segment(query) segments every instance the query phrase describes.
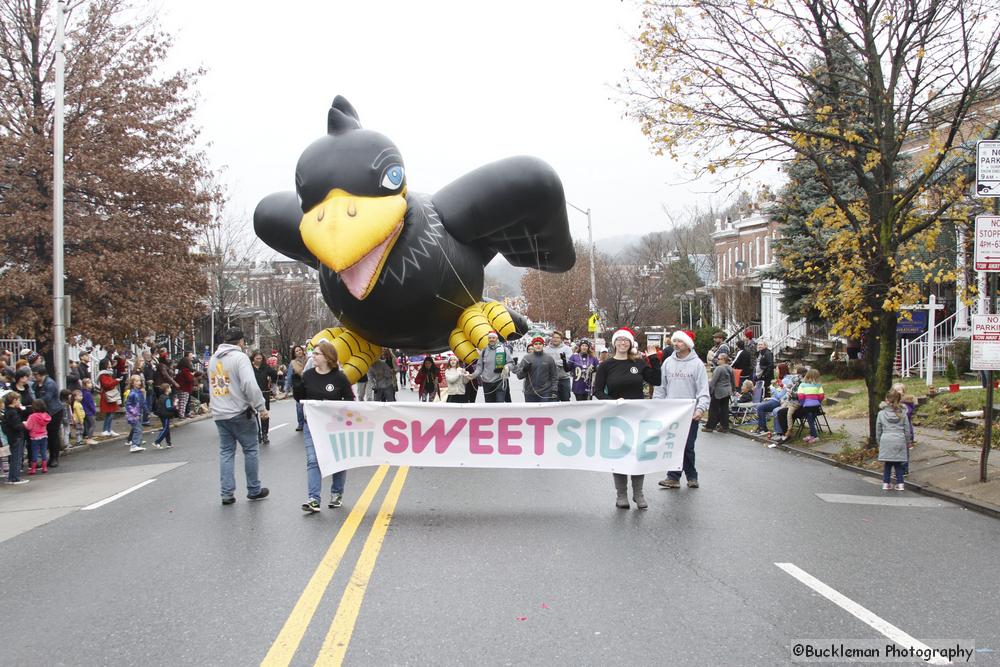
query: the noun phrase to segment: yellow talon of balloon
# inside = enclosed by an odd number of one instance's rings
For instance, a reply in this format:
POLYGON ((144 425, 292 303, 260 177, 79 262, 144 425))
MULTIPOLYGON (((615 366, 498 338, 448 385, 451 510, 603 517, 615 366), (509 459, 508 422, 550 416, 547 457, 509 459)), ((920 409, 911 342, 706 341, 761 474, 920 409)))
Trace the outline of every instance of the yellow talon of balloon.
POLYGON ((352 384, 358 382, 381 353, 381 347, 373 344, 365 340, 344 327, 332 327, 323 330, 312 337, 309 347, 314 348, 320 341, 325 340, 331 343, 336 351, 341 369, 352 384))

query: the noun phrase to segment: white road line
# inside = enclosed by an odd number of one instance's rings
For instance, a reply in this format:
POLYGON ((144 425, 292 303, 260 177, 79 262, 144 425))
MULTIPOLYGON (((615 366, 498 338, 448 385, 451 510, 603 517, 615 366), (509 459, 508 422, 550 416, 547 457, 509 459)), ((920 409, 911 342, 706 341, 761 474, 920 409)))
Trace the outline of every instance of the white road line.
POLYGON ((156 481, 156 477, 140 483, 114 495, 92 504, 81 508, 81 510, 93 510, 110 503, 130 493, 151 483, 156 481))
POLYGON ((285 426, 286 426, 290 423, 282 423, 277 425, 271 426, 269 427, 269 431, 273 431, 285 426))
MULTIPOLYGON (((858 604, 791 563, 775 563, 776 566, 836 604, 886 637, 904 648, 911 647, 930 652, 930 648, 895 626, 881 618, 866 608, 858 604)), ((932 664, 951 664, 951 662, 942 657, 936 657, 928 661, 932 664)))

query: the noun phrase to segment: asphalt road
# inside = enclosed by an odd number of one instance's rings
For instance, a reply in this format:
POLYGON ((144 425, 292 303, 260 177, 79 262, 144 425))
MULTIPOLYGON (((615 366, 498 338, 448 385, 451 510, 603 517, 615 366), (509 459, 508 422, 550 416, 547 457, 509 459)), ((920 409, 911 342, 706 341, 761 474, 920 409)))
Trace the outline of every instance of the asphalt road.
POLYGON ((699 489, 662 490, 647 476, 648 512, 615 509, 611 475, 570 471, 428 469, 350 471, 344 509, 327 510, 313 516, 302 514, 305 491, 304 457, 290 400, 273 404, 272 444, 262 451, 261 479, 272 491, 267 500, 221 506, 218 493, 217 438, 211 420, 177 428, 172 450, 128 454, 124 445, 109 445, 65 458, 58 469, 21 487, 0 487, 0 547, 3 644, 0 663, 12 665, 178 665, 331 664, 382 665, 662 664, 763 665, 791 663, 791 646, 800 639, 887 641, 886 624, 923 642, 939 639, 974 640, 979 664, 992 662, 1000 649, 996 547, 1000 542, 1000 522, 940 501, 894 491, 889 498, 916 506, 869 504, 886 495, 870 479, 731 436, 701 433, 698 444, 699 489), (862 620, 789 573, 802 570, 882 621, 883 625, 862 620), (94 509, 80 509, 152 479, 156 480, 94 509), (373 476, 380 482, 369 504, 359 501, 373 476))

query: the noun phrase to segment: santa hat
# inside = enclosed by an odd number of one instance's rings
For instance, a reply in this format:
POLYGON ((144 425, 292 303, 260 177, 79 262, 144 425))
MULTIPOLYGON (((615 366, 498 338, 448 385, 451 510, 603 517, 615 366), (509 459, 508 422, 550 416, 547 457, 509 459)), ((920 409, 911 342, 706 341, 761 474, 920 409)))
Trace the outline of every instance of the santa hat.
POLYGON ((633 331, 625 327, 623 327, 614 332, 611 338, 613 345, 617 338, 625 338, 630 341, 630 347, 636 347, 635 335, 633 331))
POLYGON ((545 342, 545 341, 543 337, 540 336, 536 336, 531 339, 531 343, 529 344, 533 345, 537 343, 543 344, 544 346, 545 342))
POLYGON ((671 337, 671 342, 675 342, 679 341, 685 343, 689 349, 694 349, 695 346, 694 341, 694 334, 692 331, 684 330, 676 330, 671 337))

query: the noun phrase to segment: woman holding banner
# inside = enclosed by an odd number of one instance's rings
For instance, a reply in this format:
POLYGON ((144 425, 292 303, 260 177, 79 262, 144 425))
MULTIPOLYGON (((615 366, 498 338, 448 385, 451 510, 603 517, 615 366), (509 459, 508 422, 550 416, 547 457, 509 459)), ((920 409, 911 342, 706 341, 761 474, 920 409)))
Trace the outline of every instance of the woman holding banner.
MULTIPOLYGON (((634 334, 631 330, 622 327, 611 336, 614 355, 601 363, 597 370, 593 387, 593 393, 596 398, 606 396, 611 399, 644 399, 643 382, 656 386, 661 384, 661 367, 659 359, 653 346, 648 347, 645 359, 638 354, 634 334)), ((626 509, 630 507, 627 493, 628 475, 613 472, 614 483, 617 494, 616 507, 626 509)), ((648 505, 643 494, 644 475, 631 475, 633 499, 638 509, 647 509, 648 505)))
MULTIPOLYGON (((350 381, 339 368, 337 353, 332 344, 323 339, 312 350, 312 361, 314 365, 303 372, 301 382, 293 385, 294 397, 296 401, 309 400, 332 400, 353 401, 354 397, 350 381)), ((303 432, 306 455, 307 471, 308 501, 302 504, 302 511, 309 513, 318 513, 320 508, 322 475, 319 468, 313 441, 308 422, 304 426, 303 432)), ((331 482, 331 497, 328 508, 340 508, 346 479, 346 469, 333 474, 331 482)))

